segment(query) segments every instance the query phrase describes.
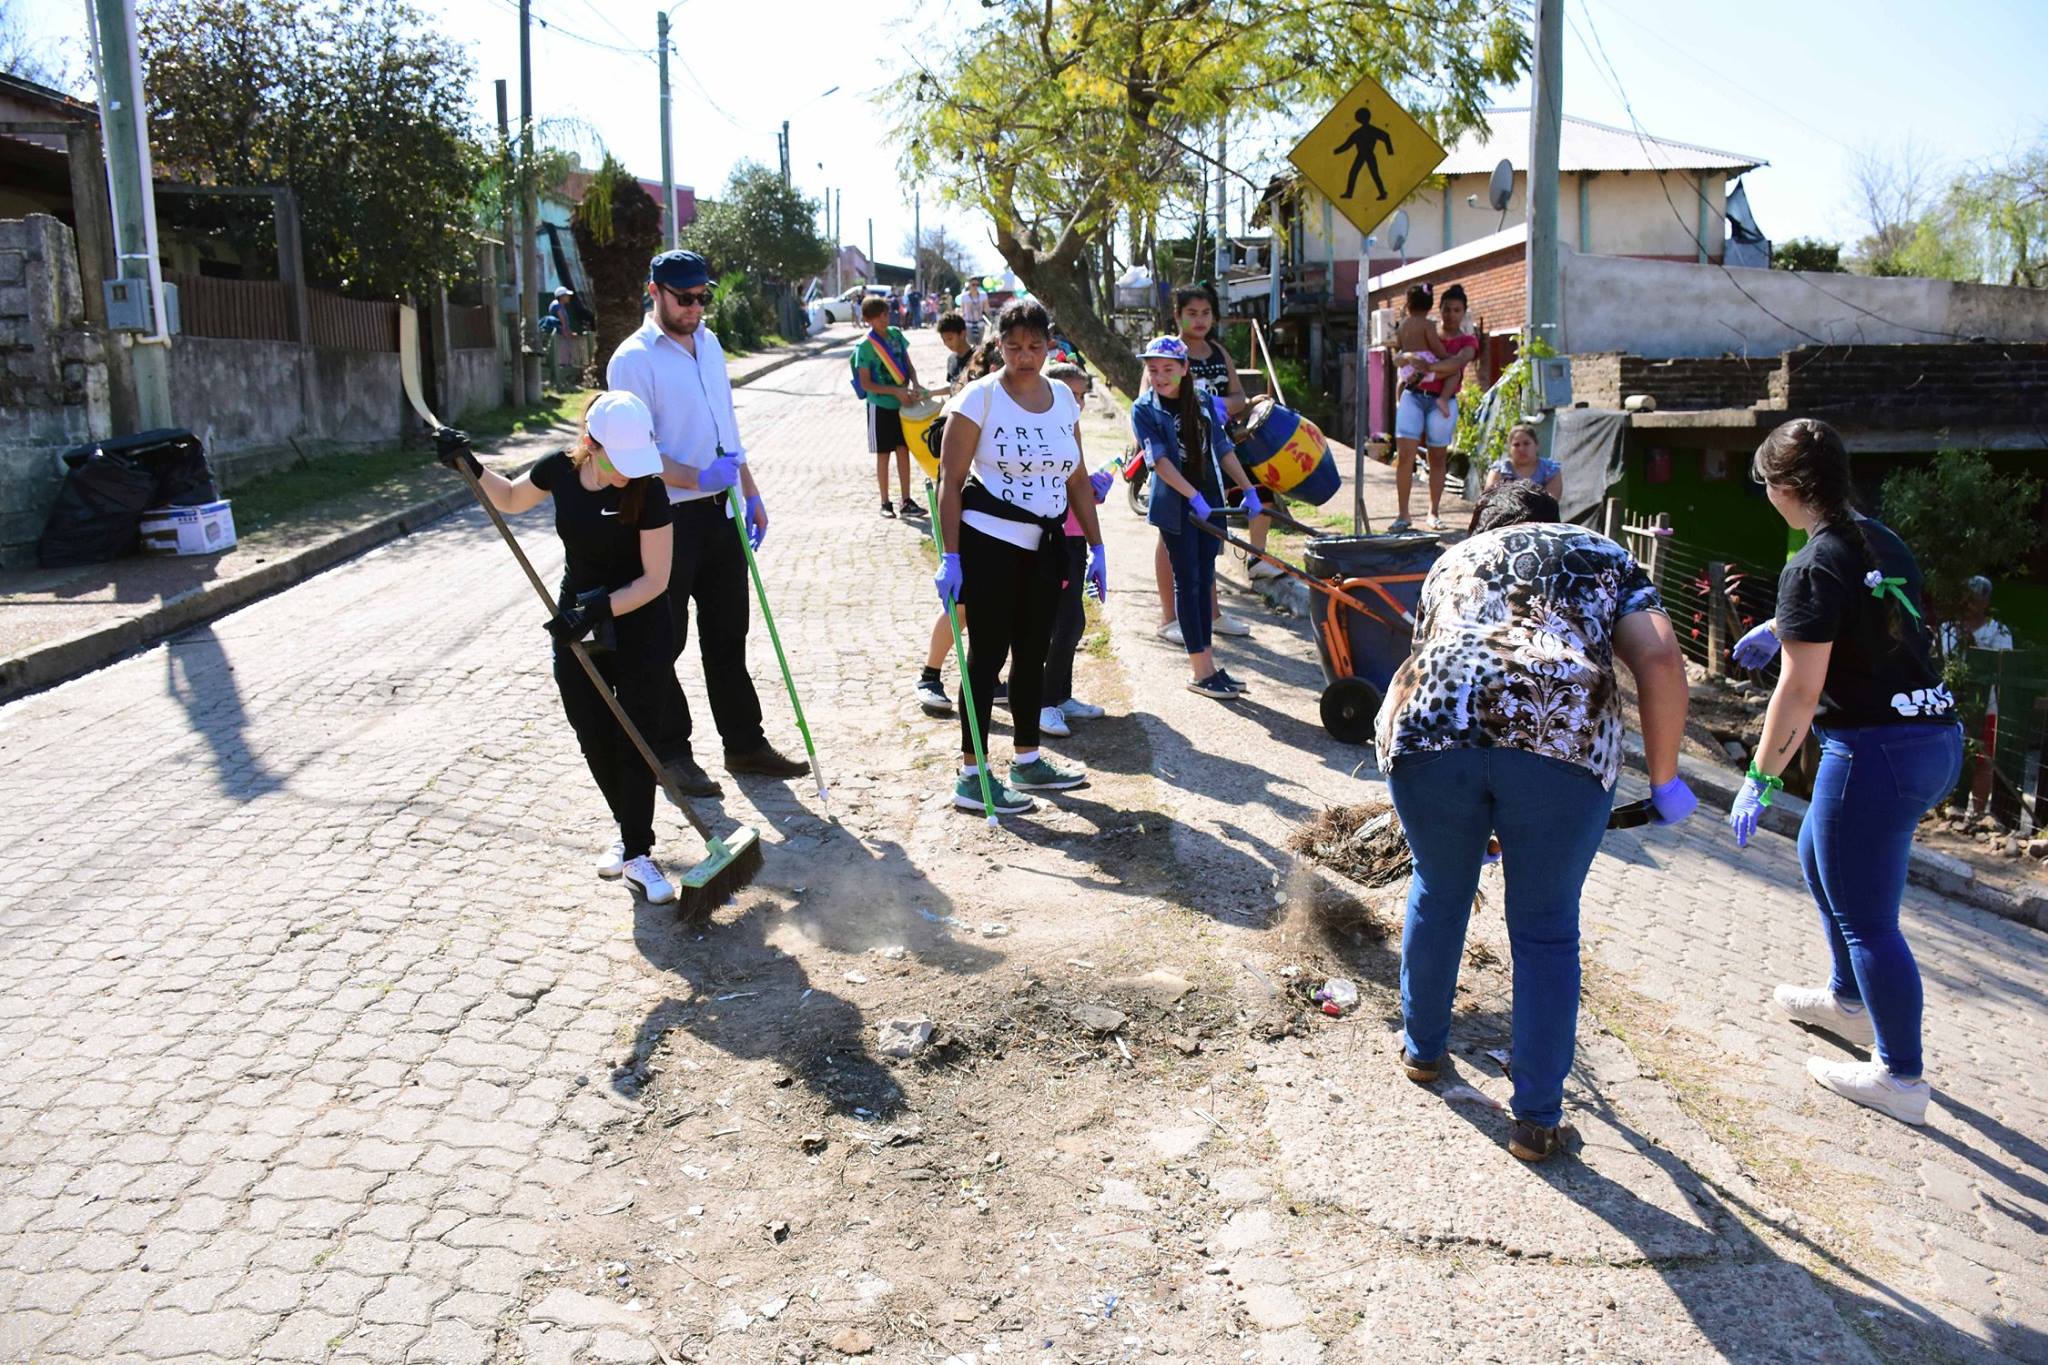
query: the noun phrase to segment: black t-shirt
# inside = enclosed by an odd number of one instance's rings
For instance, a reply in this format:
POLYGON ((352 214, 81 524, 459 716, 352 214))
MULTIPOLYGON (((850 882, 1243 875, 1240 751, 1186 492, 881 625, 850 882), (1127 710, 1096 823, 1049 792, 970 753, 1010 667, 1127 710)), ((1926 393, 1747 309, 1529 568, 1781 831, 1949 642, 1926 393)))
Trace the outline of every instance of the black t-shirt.
POLYGON ((558 452, 539 461, 529 475, 532 484, 552 494, 556 528, 566 550, 559 602, 564 605, 580 593, 596 587, 613 592, 635 580, 642 572, 638 533, 670 525, 672 514, 661 480, 651 477, 638 480, 639 505, 636 517, 630 520, 620 515, 622 499, 630 489, 605 486, 595 491, 586 488, 568 455, 558 452))
POLYGON ((972 357, 972 350, 958 353, 949 353, 947 360, 946 377, 949 385, 956 382, 972 357))
POLYGON ((1874 566, 1883 576, 1903 579, 1902 590, 1923 613, 1922 576, 1909 549, 1891 530, 1874 520, 1861 518, 1862 537, 1847 523, 1820 526, 1781 572, 1775 620, 1781 641, 1833 644, 1816 720, 1821 724, 1842 727, 1954 722, 1956 708, 1934 661, 1929 630, 1888 592, 1875 598, 1864 580, 1874 566))

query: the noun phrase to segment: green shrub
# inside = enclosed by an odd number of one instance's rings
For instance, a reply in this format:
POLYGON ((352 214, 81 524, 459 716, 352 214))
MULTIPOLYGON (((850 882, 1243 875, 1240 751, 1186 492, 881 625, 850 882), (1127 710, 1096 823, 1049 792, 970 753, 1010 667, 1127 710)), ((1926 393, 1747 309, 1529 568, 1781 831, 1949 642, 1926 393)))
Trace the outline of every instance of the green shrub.
POLYGON ((1962 611, 1968 578, 1979 574, 1994 578, 2019 567, 2043 536, 2035 518, 2042 494, 2041 483, 1996 468, 1983 452, 1949 448, 1939 451, 1930 466, 1894 472, 1882 485, 1880 502, 1883 521, 1911 547, 1924 576, 1926 600, 1939 620, 1956 619, 1962 611))
POLYGON ((713 300, 707 312, 707 322, 728 351, 739 355, 760 348, 764 331, 745 272, 735 271, 722 276, 713 287, 713 300))

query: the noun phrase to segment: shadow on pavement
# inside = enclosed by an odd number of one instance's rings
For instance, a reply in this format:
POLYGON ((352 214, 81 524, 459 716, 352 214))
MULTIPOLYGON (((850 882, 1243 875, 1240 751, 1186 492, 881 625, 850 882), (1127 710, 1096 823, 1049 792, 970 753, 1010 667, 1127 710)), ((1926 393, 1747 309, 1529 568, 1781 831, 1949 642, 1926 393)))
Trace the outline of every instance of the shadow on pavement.
POLYGON ((166 692, 185 710, 191 729, 210 748, 218 790, 230 799, 245 802, 282 789, 284 781, 270 772, 247 742, 249 718, 225 652, 210 624, 173 638, 165 652, 166 692))

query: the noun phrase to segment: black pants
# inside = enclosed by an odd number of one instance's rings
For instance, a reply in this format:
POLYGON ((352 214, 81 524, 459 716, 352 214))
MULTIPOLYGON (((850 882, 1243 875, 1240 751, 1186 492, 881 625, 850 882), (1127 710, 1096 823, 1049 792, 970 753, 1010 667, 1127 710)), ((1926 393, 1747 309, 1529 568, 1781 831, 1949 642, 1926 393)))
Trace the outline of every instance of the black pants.
MULTIPOLYGON (((648 854, 652 850, 656 778, 568 648, 559 646, 554 651, 553 670, 565 712, 591 772, 615 820, 627 859, 648 854)), ((617 620, 618 648, 591 656, 635 727, 652 743, 674 680, 667 605, 658 599, 617 620)))
MULTIPOLYGON (((700 654, 712 714, 726 753, 749 753, 765 744, 760 703, 746 667, 746 641, 750 618, 750 586, 745 556, 721 496, 674 504, 674 545, 668 597, 673 627, 671 662, 680 658, 689 638, 689 602, 696 602, 700 654)), ((690 756, 693 726, 688 703, 671 669, 656 749, 665 758, 690 756)))
MULTIPOLYGON (((994 686, 1007 658, 1010 665, 1008 680, 1014 749, 1030 751, 1039 747, 1039 712, 1043 703, 1045 658, 1058 605, 1059 585, 1036 571, 1037 552, 1016 547, 963 523, 960 532, 962 583, 961 602, 968 610, 968 677, 973 690, 974 714, 985 741, 989 730, 994 686)), ((961 701, 963 755, 973 752, 965 697, 961 701)))
POLYGON ((1084 578, 1087 562, 1087 543, 1084 537, 1065 536, 1066 583, 1060 593, 1046 658, 1043 688, 1044 705, 1055 706, 1072 698, 1073 671, 1076 652, 1085 631, 1084 578))

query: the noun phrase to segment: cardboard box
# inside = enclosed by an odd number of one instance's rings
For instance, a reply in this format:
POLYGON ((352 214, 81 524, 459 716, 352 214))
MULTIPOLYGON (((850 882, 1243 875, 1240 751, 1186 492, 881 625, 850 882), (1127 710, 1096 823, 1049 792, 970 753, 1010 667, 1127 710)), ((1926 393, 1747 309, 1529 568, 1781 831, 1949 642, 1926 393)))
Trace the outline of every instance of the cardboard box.
POLYGON ((189 556, 216 553, 234 547, 237 538, 229 500, 218 501, 189 507, 163 507, 143 511, 139 526, 141 550, 144 554, 189 556))

